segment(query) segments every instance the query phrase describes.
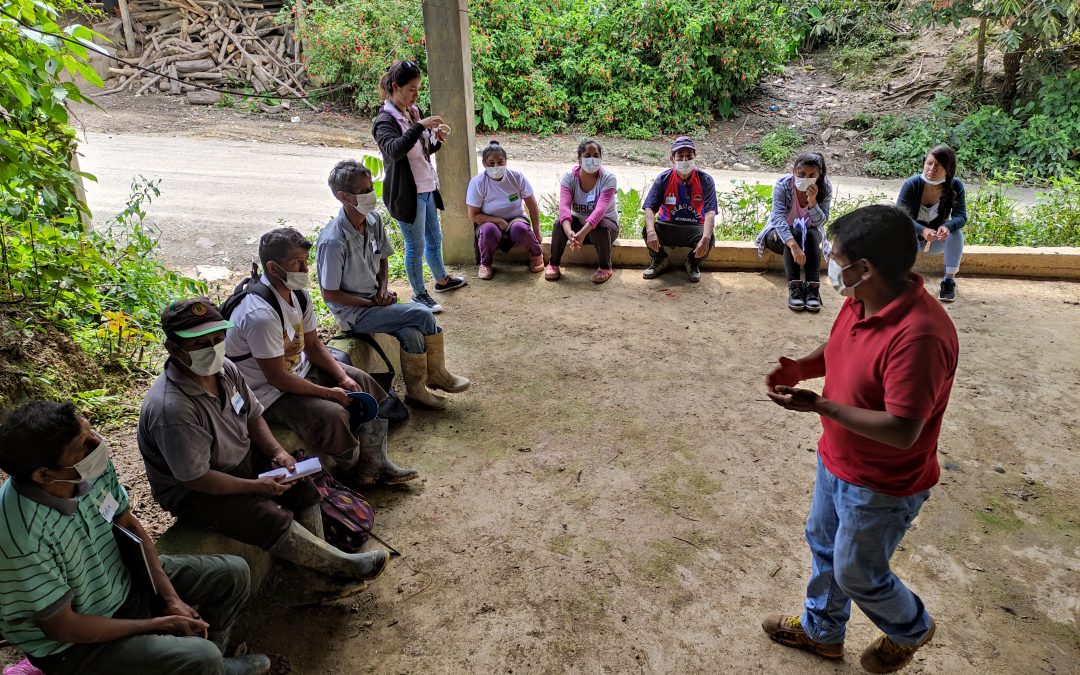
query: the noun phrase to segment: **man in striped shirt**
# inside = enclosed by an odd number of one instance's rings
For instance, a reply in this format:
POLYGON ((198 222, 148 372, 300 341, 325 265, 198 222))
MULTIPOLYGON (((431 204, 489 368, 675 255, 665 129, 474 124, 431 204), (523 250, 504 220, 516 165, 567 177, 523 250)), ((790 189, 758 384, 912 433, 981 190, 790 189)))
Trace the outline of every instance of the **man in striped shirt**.
POLYGON ((225 659, 222 655, 234 621, 250 592, 249 569, 241 557, 229 556, 157 556, 147 533, 131 512, 126 491, 120 483, 104 441, 70 403, 34 401, 15 409, 0 426, 0 468, 11 477, 0 488, 0 634, 27 654, 33 664, 46 673, 123 673, 259 674, 269 671, 270 661, 263 655, 225 659), (117 539, 125 537, 135 547, 137 570, 127 568, 117 539))

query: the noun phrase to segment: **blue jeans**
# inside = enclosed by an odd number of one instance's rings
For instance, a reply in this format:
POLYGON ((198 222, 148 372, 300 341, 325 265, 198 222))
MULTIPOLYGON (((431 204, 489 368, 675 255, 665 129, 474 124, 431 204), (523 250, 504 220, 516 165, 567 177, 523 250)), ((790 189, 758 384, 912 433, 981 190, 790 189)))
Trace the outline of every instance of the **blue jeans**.
POLYGON ((426 292, 423 271, 423 261, 425 257, 429 268, 436 281, 440 281, 448 276, 442 258, 442 233, 433 192, 426 192, 417 194, 417 208, 415 220, 411 223, 397 221, 404 239, 405 253, 404 258, 407 277, 415 295, 426 292))
POLYGON ((388 333, 398 340, 403 350, 409 353, 418 354, 426 352, 425 337, 439 332, 434 316, 429 308, 419 303, 397 303, 387 306, 366 308, 359 313, 350 317, 349 325, 350 331, 360 333, 388 333))
POLYGON ((908 497, 892 497, 839 479, 826 469, 819 458, 811 507, 806 526, 806 538, 812 553, 812 574, 809 583, 801 623, 807 634, 816 641, 830 644, 843 642, 852 600, 895 643, 905 645, 916 645, 930 629, 930 617, 919 597, 906 587, 889 568, 890 558, 929 495, 928 490, 908 497))
MULTIPOLYGON (((944 241, 937 241, 931 242, 928 254, 944 254, 945 275, 954 275, 959 272, 964 246, 964 240, 963 229, 950 233, 948 238, 944 241)), ((927 242, 920 236, 919 240, 919 250, 921 254, 927 242)))

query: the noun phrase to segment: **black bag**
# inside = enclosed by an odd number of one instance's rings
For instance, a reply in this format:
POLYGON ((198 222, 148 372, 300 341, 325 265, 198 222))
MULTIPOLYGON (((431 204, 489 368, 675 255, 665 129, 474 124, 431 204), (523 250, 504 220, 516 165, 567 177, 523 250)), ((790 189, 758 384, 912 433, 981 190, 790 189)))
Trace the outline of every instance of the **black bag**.
MULTIPOLYGON (((228 320, 245 296, 252 294, 262 298, 274 309, 282 323, 282 329, 285 329, 284 319, 278 296, 272 287, 262 283, 257 263, 253 263, 251 277, 243 280, 235 288, 232 294, 220 305, 219 309, 223 317, 228 320)), ((306 311, 308 304, 308 295, 301 291, 292 291, 302 316, 306 311)), ((237 355, 227 355, 229 359, 235 363, 252 357, 251 353, 237 355)))
MULTIPOLYGON (((369 372, 369 375, 387 392, 387 398, 380 403, 378 416, 392 423, 400 423, 406 421, 410 415, 408 409, 393 391, 393 383, 396 376, 396 372, 391 361, 377 341, 368 333, 349 333, 345 335, 340 335, 334 339, 349 338, 358 338, 368 344, 383 361, 386 367, 386 372, 369 372)), ((336 360, 349 365, 353 365, 348 355, 344 352, 331 347, 331 352, 336 360)))

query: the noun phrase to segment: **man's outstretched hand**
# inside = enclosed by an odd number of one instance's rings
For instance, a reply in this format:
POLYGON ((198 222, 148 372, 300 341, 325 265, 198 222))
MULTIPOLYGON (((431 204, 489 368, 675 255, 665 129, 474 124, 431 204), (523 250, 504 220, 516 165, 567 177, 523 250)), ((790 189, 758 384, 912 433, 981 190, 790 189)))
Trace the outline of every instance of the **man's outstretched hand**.
POLYGON ((777 385, 767 392, 768 397, 783 408, 799 412, 818 412, 818 406, 823 397, 811 390, 789 387, 791 386, 777 385))

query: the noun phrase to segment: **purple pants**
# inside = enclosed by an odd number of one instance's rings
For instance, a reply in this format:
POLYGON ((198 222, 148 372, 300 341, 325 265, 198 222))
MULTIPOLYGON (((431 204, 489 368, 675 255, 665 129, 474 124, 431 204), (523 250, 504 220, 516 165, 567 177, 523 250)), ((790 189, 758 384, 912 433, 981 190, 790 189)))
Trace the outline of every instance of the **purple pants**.
POLYGON ((477 231, 478 244, 480 253, 480 264, 490 266, 493 262, 493 257, 496 250, 507 252, 516 245, 522 246, 529 252, 530 256, 542 256, 541 246, 536 240, 532 229, 528 222, 521 220, 516 220, 511 223, 507 232, 503 233, 498 226, 490 222, 480 225, 477 231))

